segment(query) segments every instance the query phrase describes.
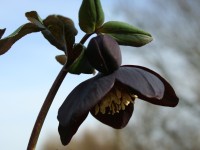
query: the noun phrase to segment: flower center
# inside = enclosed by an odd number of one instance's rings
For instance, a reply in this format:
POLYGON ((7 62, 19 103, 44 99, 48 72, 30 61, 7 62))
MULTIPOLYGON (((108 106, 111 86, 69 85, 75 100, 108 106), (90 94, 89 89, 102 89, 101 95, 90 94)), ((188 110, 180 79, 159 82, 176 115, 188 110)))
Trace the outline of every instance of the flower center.
POLYGON ((134 103, 135 99, 139 96, 129 93, 126 89, 128 88, 120 88, 116 86, 113 87, 110 92, 105 95, 99 104, 96 104, 95 109, 95 115, 97 115, 100 111, 103 114, 110 114, 114 115, 115 113, 119 113, 119 111, 124 110, 125 110, 127 106, 131 103, 134 103))

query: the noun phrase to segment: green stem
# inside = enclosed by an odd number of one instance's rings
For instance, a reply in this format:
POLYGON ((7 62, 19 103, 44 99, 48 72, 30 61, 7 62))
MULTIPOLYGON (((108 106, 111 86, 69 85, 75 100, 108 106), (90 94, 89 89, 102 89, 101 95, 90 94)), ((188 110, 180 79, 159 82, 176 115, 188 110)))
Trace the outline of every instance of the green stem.
POLYGON ((81 39, 80 44, 84 44, 89 37, 93 34, 95 33, 91 33, 89 34, 85 34, 83 38, 81 39))
POLYGON ((45 119, 49 109, 58 90, 65 77, 68 72, 68 70, 65 64, 59 73, 52 86, 42 106, 35 123, 34 127, 32 131, 31 137, 30 137, 28 145, 27 150, 35 150, 36 145, 38 140, 39 135, 45 119))

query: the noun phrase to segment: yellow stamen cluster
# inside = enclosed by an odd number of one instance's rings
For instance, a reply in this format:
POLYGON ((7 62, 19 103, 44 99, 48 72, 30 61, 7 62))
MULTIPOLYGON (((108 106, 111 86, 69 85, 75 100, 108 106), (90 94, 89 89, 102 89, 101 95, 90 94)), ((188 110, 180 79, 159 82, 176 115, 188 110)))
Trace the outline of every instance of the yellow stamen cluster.
POLYGON ((126 106, 127 106, 131 103, 134 103, 134 101, 137 97, 137 95, 132 94, 128 93, 125 89, 117 87, 114 87, 110 92, 106 94, 99 104, 98 103, 95 107, 95 115, 97 115, 100 111, 102 114, 106 114, 105 113, 114 115, 115 113, 119 113, 120 110, 125 110, 126 106))

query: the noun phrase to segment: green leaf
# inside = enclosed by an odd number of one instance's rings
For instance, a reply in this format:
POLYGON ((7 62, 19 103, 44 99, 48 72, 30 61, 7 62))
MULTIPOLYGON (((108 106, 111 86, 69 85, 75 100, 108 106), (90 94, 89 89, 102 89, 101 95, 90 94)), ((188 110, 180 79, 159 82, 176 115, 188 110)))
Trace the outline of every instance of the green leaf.
POLYGON ((39 15, 38 15, 36 11, 29 11, 31 12, 26 12, 25 15, 29 21, 41 28, 45 29, 45 27, 42 20, 39 15))
MULTIPOLYGON (((43 21, 42 20, 39 16, 36 11, 30 11, 25 14, 28 19, 31 23, 28 23, 21 26, 14 32, 12 34, 5 38, 0 40, 0 55, 1 55, 8 51, 15 42, 27 34, 34 32, 42 31, 43 34, 46 39, 53 45, 62 50, 66 52, 68 48, 69 49, 72 49, 75 40, 75 36, 77 32, 71 19, 60 16, 52 15, 48 17, 43 21)), ((0 30, 0 36, 2 36, 5 30, 0 30)))
POLYGON ((86 32, 87 33, 92 33, 102 25, 104 21, 104 13, 101 4, 100 0, 83 0, 79 11, 79 25, 82 31, 86 32))
POLYGON ((83 45, 79 44, 77 44, 74 48, 74 50, 78 50, 79 51, 81 47, 82 50, 80 55, 79 56, 74 62, 71 66, 69 72, 73 74, 82 74, 80 73, 90 74, 94 73, 94 69, 90 64, 85 53, 85 49, 86 49, 83 45))
POLYGON ((152 35, 144 31, 126 23, 117 21, 110 21, 105 23, 104 23, 102 27, 98 29, 98 32, 107 34, 114 38, 120 45, 124 45, 131 46, 139 47, 144 45, 152 41, 153 40, 152 35))
POLYGON ((21 26, 15 31, 10 35, 9 36, 4 38, 0 40, 0 55, 1 55, 7 52, 15 42, 21 38, 26 35, 34 32, 38 32, 42 30, 42 29, 35 25, 31 23, 27 23, 21 26))
POLYGON ((3 35, 6 29, 0 29, 0 40, 3 35))
POLYGON ((73 47, 73 45, 75 41, 75 36, 77 35, 77 31, 72 20, 66 17, 65 17, 58 15, 51 15, 44 19, 43 22, 46 28, 46 30, 43 30, 42 33, 45 38, 53 45, 57 47, 59 49, 64 51, 65 52, 68 50, 66 49, 71 50, 73 47))

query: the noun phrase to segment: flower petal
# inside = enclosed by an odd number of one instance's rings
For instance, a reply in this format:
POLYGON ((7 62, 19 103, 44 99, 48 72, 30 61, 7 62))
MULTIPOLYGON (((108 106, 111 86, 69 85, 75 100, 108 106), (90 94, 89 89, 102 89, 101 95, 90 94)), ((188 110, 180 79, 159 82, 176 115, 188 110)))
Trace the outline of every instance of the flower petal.
POLYGON ((116 73, 116 77, 118 81, 130 87, 135 92, 134 94, 138 95, 140 99, 142 99, 151 103, 158 105, 168 106, 173 107, 177 105, 179 100, 170 84, 163 78, 160 75, 153 71, 147 68, 140 66, 128 65, 126 66, 122 66, 116 73))
POLYGON ((68 127, 69 129, 67 130, 72 130, 69 128, 73 127, 70 125, 76 124, 76 122, 79 122, 84 115, 89 112, 90 109, 101 100, 104 95, 113 87, 114 83, 114 77, 112 74, 107 76, 98 75, 90 79, 83 82, 76 87, 68 96, 64 102, 59 109, 58 113, 58 117, 57 117, 61 126, 65 128, 68 127))
POLYGON ((125 110, 120 110, 119 113, 115 113, 114 115, 110 114, 103 114, 99 112, 99 113, 95 115, 95 111, 94 108, 90 111, 93 116, 98 120, 103 123, 116 129, 120 129, 125 127, 128 123, 132 115, 134 107, 133 104, 131 104, 127 106, 125 110))
POLYGON ((66 125, 68 126, 62 126, 60 123, 58 129, 60 136, 61 141, 63 145, 67 145, 71 140, 71 139, 73 136, 77 131, 82 122, 85 120, 88 114, 89 113, 87 113, 83 115, 77 120, 75 120, 73 121, 68 124, 66 125))

